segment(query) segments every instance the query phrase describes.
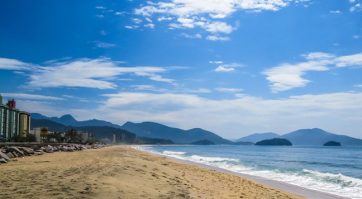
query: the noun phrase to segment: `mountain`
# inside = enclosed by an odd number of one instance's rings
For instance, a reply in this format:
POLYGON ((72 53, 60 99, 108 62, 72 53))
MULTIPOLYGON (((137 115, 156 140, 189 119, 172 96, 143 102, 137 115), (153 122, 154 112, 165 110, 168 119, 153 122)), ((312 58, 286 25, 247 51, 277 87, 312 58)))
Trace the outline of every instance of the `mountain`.
MULTIPOLYGON (((48 119, 36 119, 32 118, 31 123, 31 129, 39 127, 47 127, 51 131, 59 132, 63 132, 67 131, 71 129, 75 129, 79 131, 86 132, 90 133, 94 135, 96 139, 111 142, 113 139, 113 135, 115 135, 117 142, 132 144, 174 144, 171 140, 162 139, 158 139, 143 137, 139 137, 135 134, 123 129, 106 126, 80 126, 82 127, 67 126, 53 121, 48 119)), ((70 117, 64 117, 69 121, 70 117)))
POLYGON ((76 125, 78 121, 71 115, 69 114, 65 114, 67 115, 64 115, 59 118, 55 117, 52 117, 49 119, 55 122, 69 126, 78 126, 76 125))
POLYGON ((279 137, 281 135, 275 134, 277 133, 268 132, 266 133, 257 133, 246 136, 241 138, 235 141, 238 142, 250 142, 254 143, 258 142, 262 140, 270 139, 279 137))
POLYGON ((289 140, 280 138, 274 138, 272 139, 268 139, 257 142, 255 145, 266 146, 292 146, 292 144, 289 140))
POLYGON ((48 117, 38 113, 31 113, 31 118, 34 119, 50 119, 48 117))
POLYGON ((31 129, 39 127, 46 127, 51 131, 59 132, 63 132, 68 130, 71 128, 69 127, 47 119, 36 119, 32 118, 31 121, 31 129))
POLYGON ((198 141, 190 143, 193 145, 215 145, 215 143, 211 141, 207 140, 200 140, 198 141))
POLYGON ((200 128, 196 128, 188 130, 184 130, 177 128, 175 128, 160 124, 152 122, 146 122, 138 123, 126 122, 121 128, 129 131, 139 136, 156 138, 167 139, 171 140, 176 143, 183 144, 189 144, 201 140, 208 140, 216 144, 232 144, 232 142, 221 137, 209 131, 204 130, 200 128))
POLYGON ((312 128, 314 129, 301 129, 287 134, 280 137, 290 140, 294 145, 314 145, 321 146, 327 142, 332 140, 338 142, 340 142, 343 146, 354 145, 362 145, 362 140, 343 135, 339 135, 327 132, 321 129, 317 128, 312 128))
POLYGON ((149 141, 151 138, 160 139, 165 139, 177 143, 181 143, 186 144, 201 140, 209 140, 217 144, 231 144, 232 142, 221 137, 211 132, 198 128, 188 130, 184 130, 176 128, 169 127, 164 125, 151 122, 145 122, 137 124, 136 123, 128 122, 121 126, 106 121, 94 119, 83 121, 77 121, 73 116, 69 114, 58 117, 49 117, 42 115, 38 113, 31 113, 32 121, 36 124, 40 122, 46 124, 51 127, 58 131, 63 131, 64 127, 68 127, 70 126, 74 128, 77 127, 110 127, 118 129, 124 129, 130 132, 135 134, 139 137, 146 137, 149 141), (59 124, 64 125, 59 127, 59 124))
POLYGON ((120 126, 106 121, 94 119, 90 120, 81 121, 77 121, 72 115, 68 114, 64 115, 60 117, 48 117, 38 113, 31 113, 32 120, 33 119, 45 119, 50 120, 57 123, 62 124, 66 126, 82 127, 83 126, 107 126, 116 128, 120 128, 120 126))

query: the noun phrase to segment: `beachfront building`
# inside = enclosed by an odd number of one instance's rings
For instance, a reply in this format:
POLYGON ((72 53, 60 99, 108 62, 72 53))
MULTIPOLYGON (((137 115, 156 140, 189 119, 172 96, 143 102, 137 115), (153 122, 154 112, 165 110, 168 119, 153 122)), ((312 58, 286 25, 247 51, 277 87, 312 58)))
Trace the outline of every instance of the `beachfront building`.
POLYGON ((16 101, 13 99, 8 101, 7 104, 3 104, 3 99, 1 95, 0 96, 0 141, 13 141, 18 137, 26 138, 28 136, 30 129, 30 122, 31 118, 29 113, 16 109, 16 101))
POLYGON ((22 137, 27 137, 29 135, 30 129, 30 118, 31 118, 29 113, 22 111, 20 111, 19 114, 19 135, 22 137))
POLYGON ((37 142, 48 142, 48 136, 54 134, 54 132, 49 131, 47 127, 37 127, 39 128, 34 128, 34 129, 30 131, 30 134, 34 135, 36 143, 37 142))

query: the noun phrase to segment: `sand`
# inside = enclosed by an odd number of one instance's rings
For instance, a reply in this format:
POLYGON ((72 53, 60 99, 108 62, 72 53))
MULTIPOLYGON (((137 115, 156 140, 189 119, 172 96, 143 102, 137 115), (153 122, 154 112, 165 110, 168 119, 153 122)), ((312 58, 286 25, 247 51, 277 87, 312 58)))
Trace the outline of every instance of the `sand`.
POLYGON ((103 148, 69 153, 61 152, 39 156, 20 158, 7 164, 0 165, 0 199, 11 198, 23 199, 36 198, 106 198, 120 198, 124 199, 143 198, 211 198, 219 199, 226 198, 286 199, 297 198, 301 197, 259 184, 243 177, 198 166, 135 150, 127 146, 114 146, 103 148))

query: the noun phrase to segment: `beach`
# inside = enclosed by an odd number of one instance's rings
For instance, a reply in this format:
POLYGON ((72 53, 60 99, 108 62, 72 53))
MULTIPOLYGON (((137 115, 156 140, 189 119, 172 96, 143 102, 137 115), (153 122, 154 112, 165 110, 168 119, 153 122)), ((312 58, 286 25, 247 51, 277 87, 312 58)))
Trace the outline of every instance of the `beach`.
POLYGON ((69 153, 63 152, 20 158, 0 166, 0 198, 125 198, 253 198, 264 199, 268 198, 289 199, 302 197, 263 185, 243 177, 190 164, 183 163, 178 161, 136 150, 128 146, 112 146, 99 149, 93 149, 69 153))

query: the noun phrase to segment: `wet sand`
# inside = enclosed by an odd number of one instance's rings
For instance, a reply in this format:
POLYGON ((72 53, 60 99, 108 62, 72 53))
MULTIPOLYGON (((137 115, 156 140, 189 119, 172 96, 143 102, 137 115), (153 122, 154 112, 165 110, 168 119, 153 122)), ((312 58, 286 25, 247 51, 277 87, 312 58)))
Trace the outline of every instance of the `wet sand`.
POLYGON ((270 187, 231 173, 221 172, 211 168, 202 167, 139 151, 126 146, 114 146, 100 149, 94 149, 70 153, 62 152, 22 158, 0 166, 0 198, 42 198, 123 198, 127 199, 140 198, 212 198, 218 199, 227 198, 288 199, 302 197, 270 187))

